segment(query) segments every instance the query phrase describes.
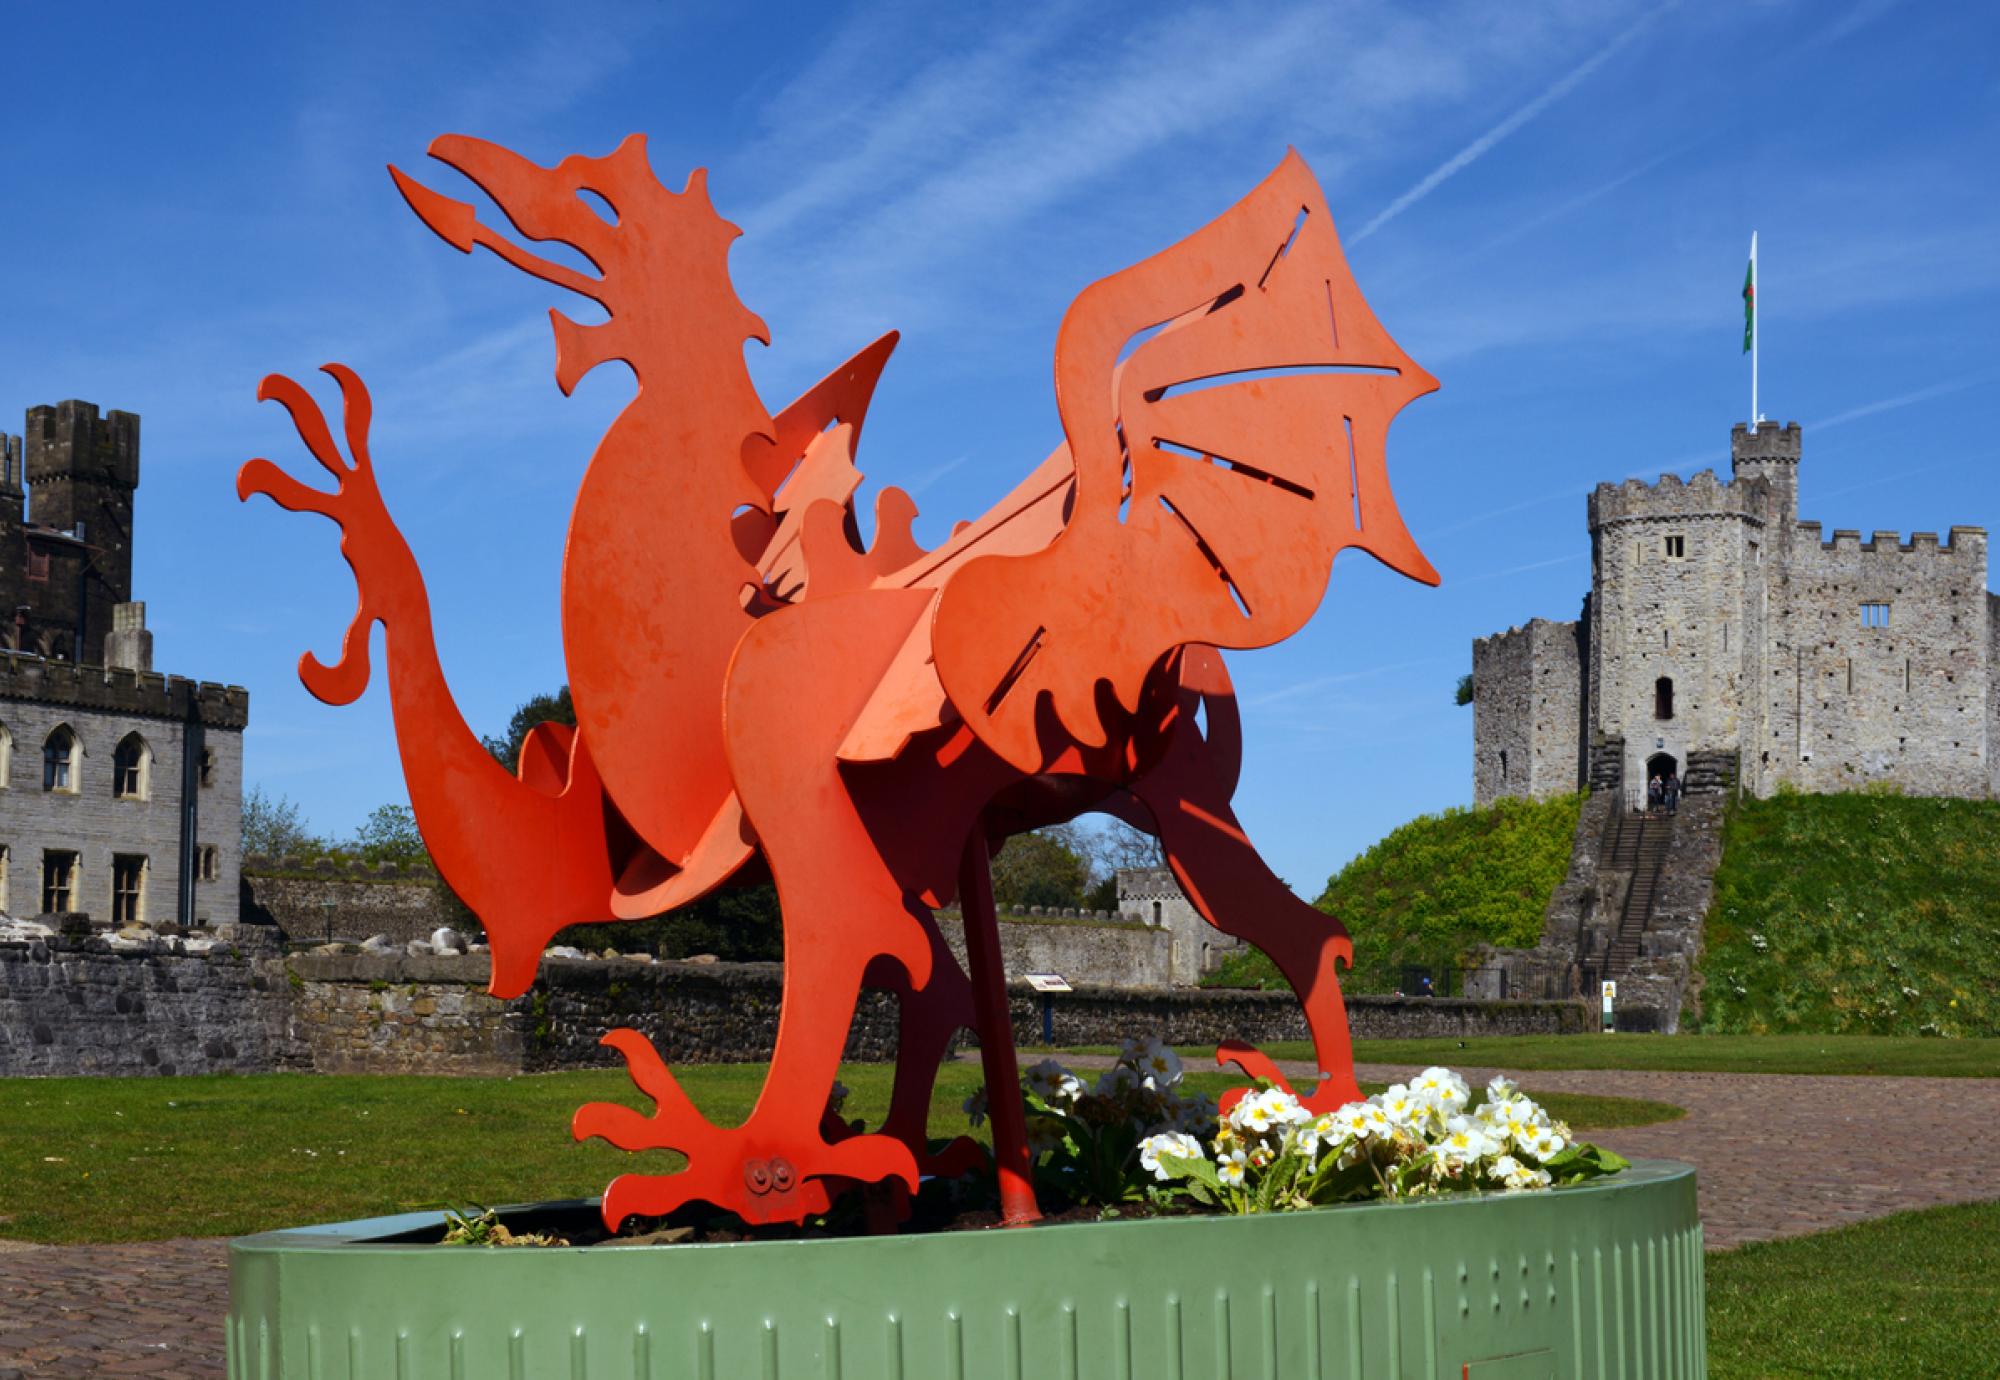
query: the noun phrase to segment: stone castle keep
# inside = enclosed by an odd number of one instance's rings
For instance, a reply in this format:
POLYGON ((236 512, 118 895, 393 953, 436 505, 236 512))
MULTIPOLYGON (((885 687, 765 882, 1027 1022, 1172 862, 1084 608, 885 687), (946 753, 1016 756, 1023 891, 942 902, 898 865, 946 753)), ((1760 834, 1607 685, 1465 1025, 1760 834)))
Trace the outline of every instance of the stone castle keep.
POLYGON ((1983 797, 2000 793, 2000 678, 1993 675, 2000 600, 1988 592, 1987 533, 1982 527, 1954 526, 1942 544, 1935 533, 1832 532, 1798 518, 1801 429, 1767 423, 1733 428, 1730 480, 1706 470, 1692 478, 1599 485, 1587 500, 1593 580, 1579 621, 1536 620, 1473 643, 1475 790, 1478 805, 1506 796, 1541 797, 1591 787, 1642 805, 1647 779, 1672 766, 1693 790, 1845 792, 1879 782, 1916 795, 1983 797))

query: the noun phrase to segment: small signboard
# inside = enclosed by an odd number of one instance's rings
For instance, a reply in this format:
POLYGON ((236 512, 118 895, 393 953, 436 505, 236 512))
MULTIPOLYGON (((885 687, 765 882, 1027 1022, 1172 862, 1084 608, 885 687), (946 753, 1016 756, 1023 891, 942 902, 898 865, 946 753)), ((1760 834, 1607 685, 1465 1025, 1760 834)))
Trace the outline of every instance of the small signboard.
POLYGON ((1029 973, 1024 975, 1024 979, 1035 991, 1043 993, 1065 993, 1074 990, 1061 974, 1045 973, 1029 973))
POLYGON ((1607 1033, 1615 1029, 1614 1012, 1614 1004, 1617 988, 1616 981, 1606 980, 1601 983, 1602 995, 1602 1016, 1603 1028, 1607 1033))

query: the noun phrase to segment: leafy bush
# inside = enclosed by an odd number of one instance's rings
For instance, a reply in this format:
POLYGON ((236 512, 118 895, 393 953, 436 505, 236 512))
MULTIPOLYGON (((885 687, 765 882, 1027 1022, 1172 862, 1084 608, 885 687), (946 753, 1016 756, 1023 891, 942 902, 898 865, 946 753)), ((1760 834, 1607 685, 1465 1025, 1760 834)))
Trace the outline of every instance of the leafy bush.
POLYGON ((1785 795, 1737 804, 1725 825, 1723 857, 1705 930, 1699 1029, 1713 1033, 1848 1033, 1963 1036, 2000 1034, 2000 803, 1869 794, 1785 795))
MULTIPOLYGON (((1348 992, 1388 992, 1399 988, 1405 967, 1462 967, 1476 945, 1532 946, 1539 941, 1548 900, 1566 873, 1583 796, 1567 795, 1536 801, 1506 798, 1484 808, 1458 808, 1419 817, 1396 829, 1332 877, 1315 905, 1341 919, 1355 940, 1355 967, 1342 981, 1348 992)), ((1252 949, 1228 959, 1205 985, 1237 987, 1283 987, 1283 981, 1268 958, 1252 949)))

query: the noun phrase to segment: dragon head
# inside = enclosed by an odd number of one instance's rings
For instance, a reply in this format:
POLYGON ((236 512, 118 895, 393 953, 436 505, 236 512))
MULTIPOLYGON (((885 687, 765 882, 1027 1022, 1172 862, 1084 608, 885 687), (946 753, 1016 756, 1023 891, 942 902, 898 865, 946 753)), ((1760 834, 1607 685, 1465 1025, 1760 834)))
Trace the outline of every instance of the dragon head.
POLYGON ((476 207, 429 189, 392 165, 389 170, 401 195, 429 228, 464 253, 480 245, 529 274, 594 300, 610 315, 604 323, 582 326, 557 310, 551 312, 557 343, 557 383, 567 395, 593 367, 614 359, 697 357, 711 348, 740 356, 745 337, 769 343, 765 324, 736 299, 727 274, 727 250, 741 230, 718 216, 707 194, 705 171, 695 170, 680 194, 663 187, 649 167, 644 136, 634 133, 606 157, 571 156, 548 168, 490 141, 459 135, 440 136, 429 146, 428 155, 463 174, 490 196, 512 226, 530 241, 568 245, 597 269, 597 277, 531 252, 478 219, 476 207))

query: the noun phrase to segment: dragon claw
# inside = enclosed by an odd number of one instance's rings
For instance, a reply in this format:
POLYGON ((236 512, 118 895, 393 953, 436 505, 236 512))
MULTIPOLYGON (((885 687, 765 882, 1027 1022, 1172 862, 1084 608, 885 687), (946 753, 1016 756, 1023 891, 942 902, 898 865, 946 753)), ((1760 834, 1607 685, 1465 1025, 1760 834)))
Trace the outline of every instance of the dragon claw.
POLYGON ((268 375, 259 383, 259 401, 277 401, 286 409, 309 453, 337 482, 332 493, 311 487, 264 458, 252 459, 239 470, 236 488, 241 501, 260 493, 289 511, 314 513, 329 518, 341 529, 343 553, 356 574, 359 605, 344 635, 339 659, 329 666, 308 650, 300 659, 298 675, 311 694, 328 704, 344 705, 357 699, 370 682, 369 631, 383 615, 380 601, 413 591, 421 598, 421 581, 407 547, 388 515, 375 482, 367 445, 373 405, 362 379, 344 364, 328 363, 322 370, 337 381, 342 395, 343 431, 352 462, 342 455, 320 406, 298 381, 281 374, 268 375))

